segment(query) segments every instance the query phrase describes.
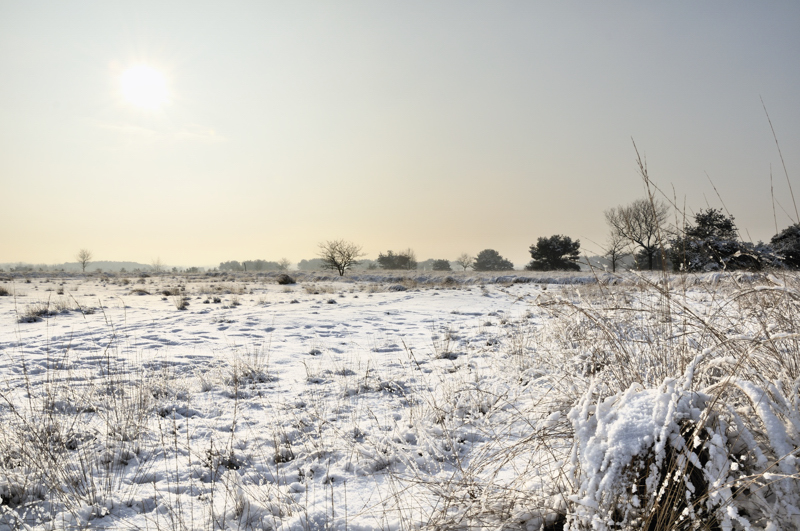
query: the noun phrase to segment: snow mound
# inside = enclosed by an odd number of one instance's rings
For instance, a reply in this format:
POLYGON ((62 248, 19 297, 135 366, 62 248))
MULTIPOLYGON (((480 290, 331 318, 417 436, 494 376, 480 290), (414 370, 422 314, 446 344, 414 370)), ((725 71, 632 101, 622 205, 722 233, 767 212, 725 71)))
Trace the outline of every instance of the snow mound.
POLYGON ((569 472, 576 490, 569 497, 566 529, 603 531, 614 529, 800 529, 798 469, 794 455, 800 443, 790 409, 782 406, 790 402, 775 385, 769 394, 752 381, 732 380, 723 388, 748 398, 755 408, 754 418, 744 419, 719 400, 721 385, 699 392, 691 389, 692 378, 703 356, 698 356, 682 378, 665 380, 658 389, 646 389, 636 383, 625 391, 600 399, 593 383, 568 416, 575 434, 569 472))

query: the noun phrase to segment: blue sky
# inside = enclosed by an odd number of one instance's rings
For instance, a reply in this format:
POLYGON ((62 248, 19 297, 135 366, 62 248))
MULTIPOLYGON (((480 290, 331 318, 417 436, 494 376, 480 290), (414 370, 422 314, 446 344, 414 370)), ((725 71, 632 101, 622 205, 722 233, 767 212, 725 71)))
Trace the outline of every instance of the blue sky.
MULTIPOLYGON (((586 252, 597 253, 607 233, 602 211, 642 196, 631 138, 646 157, 652 179, 690 212, 720 204, 709 177, 745 235, 764 240, 775 234, 770 187, 770 166, 777 200, 792 216, 795 210, 760 97, 768 107, 792 182, 800 193, 800 69, 800 4, 793 2, 382 2, 236 2, 111 2, 29 3, 0 2, 0 158, 0 261, 69 262, 80 248, 90 248, 98 260, 162 261, 174 265, 214 265, 224 260, 313 258, 321 240, 343 238, 360 243, 369 255, 412 247, 419 258, 450 258, 492 247, 520 267, 530 259, 526 249, 541 236, 563 234, 580 239, 586 252), (157 109, 140 109, 123 98, 119 79, 128 68, 144 64, 164 74, 169 102, 157 109)), ((778 229, 793 222, 778 206, 778 229)))

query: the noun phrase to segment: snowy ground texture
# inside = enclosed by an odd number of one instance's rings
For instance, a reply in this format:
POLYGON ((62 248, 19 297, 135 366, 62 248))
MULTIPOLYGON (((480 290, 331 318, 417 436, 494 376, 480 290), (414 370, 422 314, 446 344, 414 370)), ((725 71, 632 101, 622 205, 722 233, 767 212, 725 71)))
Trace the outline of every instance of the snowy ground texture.
POLYGON ((0 362, 0 529, 270 529, 281 530, 532 529, 800 529, 800 488, 796 456, 800 438, 800 279, 793 273, 695 275, 515 274, 504 276, 472 274, 297 274, 297 284, 278 285, 276 274, 172 275, 0 276, 0 362))

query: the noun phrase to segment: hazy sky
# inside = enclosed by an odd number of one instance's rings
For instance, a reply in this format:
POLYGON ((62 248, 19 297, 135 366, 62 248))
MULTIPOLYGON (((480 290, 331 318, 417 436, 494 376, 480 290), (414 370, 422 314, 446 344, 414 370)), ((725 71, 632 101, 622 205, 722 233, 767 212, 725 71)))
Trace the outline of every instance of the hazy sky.
MULTIPOLYGON (((521 267, 537 237, 561 234, 580 239, 586 252, 596 253, 608 233, 602 211, 642 196, 631 137, 647 157, 651 178, 691 210, 721 205, 709 181, 710 176, 741 230, 764 241, 776 233, 769 187, 771 164, 777 201, 794 217, 794 207, 760 96, 769 111, 799 201, 800 195, 800 2, 408 2, 0 2, 0 262, 71 262, 79 248, 89 248, 98 260, 162 261, 171 265, 215 265, 225 260, 314 258, 321 240, 342 238, 362 244, 370 259, 382 251, 414 248, 419 259, 448 258, 492 247, 521 267), (148 109, 137 106, 120 80, 126 71, 142 64, 163 76, 159 100, 148 109)), ((792 222, 777 206, 779 230, 792 222)))

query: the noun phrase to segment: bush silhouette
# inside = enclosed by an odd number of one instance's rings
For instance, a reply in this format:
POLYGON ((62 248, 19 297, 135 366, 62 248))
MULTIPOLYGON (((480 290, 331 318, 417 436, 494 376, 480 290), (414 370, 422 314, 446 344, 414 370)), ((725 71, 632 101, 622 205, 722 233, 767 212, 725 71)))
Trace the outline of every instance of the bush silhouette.
POLYGON ((513 270, 513 263, 503 257, 496 251, 492 249, 485 249, 478 254, 472 266, 475 271, 498 271, 513 270))
POLYGON ((577 261, 579 257, 580 241, 578 240, 573 241, 570 237, 559 235, 554 235, 546 238, 542 237, 538 238, 537 243, 530 246, 530 253, 532 257, 532 261, 526 266, 527 270, 543 271, 554 270, 579 271, 580 267, 577 261))

